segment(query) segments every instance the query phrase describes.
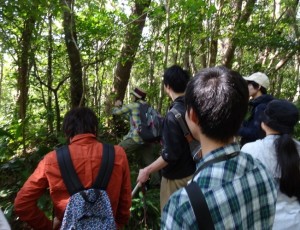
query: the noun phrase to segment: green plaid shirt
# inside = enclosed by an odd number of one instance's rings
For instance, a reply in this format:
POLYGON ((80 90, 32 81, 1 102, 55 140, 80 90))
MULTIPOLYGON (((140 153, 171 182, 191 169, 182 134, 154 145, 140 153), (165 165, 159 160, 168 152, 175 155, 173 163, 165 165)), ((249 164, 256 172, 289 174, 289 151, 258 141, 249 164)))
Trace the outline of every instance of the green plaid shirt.
POLYGON ((136 101, 138 102, 129 103, 131 104, 124 105, 121 107, 114 107, 112 113, 115 115, 127 115, 127 116, 130 120, 130 129, 128 133, 124 136, 124 140, 129 138, 133 139, 136 143, 143 143, 143 141, 139 135, 138 132, 138 126, 139 126, 141 122, 139 114, 139 107, 140 103, 145 103, 144 101, 140 100, 136 101))
MULTIPOLYGON (((272 178, 261 163, 253 158, 248 154, 241 152, 239 155, 229 160, 216 163, 205 168, 198 173, 194 179, 201 188, 209 208, 215 229, 253 229, 257 230, 262 229, 272 229, 274 219, 277 194, 275 186, 272 178)), ((185 189, 183 188, 173 194, 164 208, 161 221, 161 229, 199 229, 192 207, 185 189)), ((207 154, 199 163, 198 166, 209 160, 224 154, 229 154, 240 150, 238 144, 231 144, 207 154)))

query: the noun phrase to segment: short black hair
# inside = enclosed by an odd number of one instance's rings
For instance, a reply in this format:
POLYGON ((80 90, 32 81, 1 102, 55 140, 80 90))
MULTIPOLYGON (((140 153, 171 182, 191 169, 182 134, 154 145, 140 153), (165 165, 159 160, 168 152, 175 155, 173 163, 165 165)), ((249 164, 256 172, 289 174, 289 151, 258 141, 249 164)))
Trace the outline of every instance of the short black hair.
POLYGON ((163 77, 163 82, 165 86, 170 86, 173 90, 174 92, 179 93, 183 93, 185 90, 188 82, 190 78, 188 71, 184 70, 178 65, 173 65, 165 70, 163 77))
POLYGON ((84 107, 76 107, 67 112, 64 118, 63 123, 63 131, 67 139, 68 140, 76 135, 81 134, 90 133, 96 135, 97 135, 98 125, 98 119, 96 115, 90 108, 84 107))
POLYGON ((220 67, 207 68, 203 69, 195 75, 189 83, 186 90, 185 99, 186 106, 188 111, 192 108, 195 112, 201 127, 201 131, 207 136, 215 140, 227 141, 236 134, 246 114, 248 105, 248 99, 249 95, 247 83, 240 74, 225 67, 219 66, 220 67))

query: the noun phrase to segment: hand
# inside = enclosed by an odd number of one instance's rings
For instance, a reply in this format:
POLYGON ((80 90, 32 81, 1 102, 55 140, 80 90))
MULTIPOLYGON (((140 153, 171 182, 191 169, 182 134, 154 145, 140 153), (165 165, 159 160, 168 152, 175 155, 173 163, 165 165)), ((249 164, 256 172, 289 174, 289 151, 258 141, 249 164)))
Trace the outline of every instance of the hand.
POLYGON ((54 230, 58 230, 59 229, 61 225, 61 222, 56 216, 53 221, 53 228, 54 230))
POLYGON ((141 169, 139 170, 139 174, 137 178, 137 182, 140 184, 142 184, 146 182, 149 178, 150 173, 148 171, 145 167, 144 169, 141 169))
POLYGON ((122 105, 122 102, 119 100, 118 99, 115 103, 115 106, 118 107, 122 105))

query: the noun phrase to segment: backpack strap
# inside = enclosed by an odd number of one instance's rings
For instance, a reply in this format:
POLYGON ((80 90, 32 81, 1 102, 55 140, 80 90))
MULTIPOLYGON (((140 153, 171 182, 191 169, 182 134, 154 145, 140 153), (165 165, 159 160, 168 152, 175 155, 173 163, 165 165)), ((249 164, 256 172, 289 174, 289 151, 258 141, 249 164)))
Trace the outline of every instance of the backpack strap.
POLYGON ((93 182, 92 188, 106 190, 109 180, 111 176, 114 165, 115 154, 114 147, 115 146, 111 145, 103 143, 103 148, 102 161, 101 165, 99 169, 99 172, 94 183, 93 182))
MULTIPOLYGON (((61 174, 64 182, 70 195, 70 196, 76 193, 85 189, 81 183, 79 178, 74 168, 70 154, 69 149, 67 145, 66 145, 56 150, 57 154, 57 158, 61 174)), ((114 147, 111 145, 103 143, 103 155, 101 164, 98 175, 92 187, 98 189, 106 189, 108 183, 113 169, 114 164, 115 154, 114 147)))
POLYGON ((189 197, 198 225, 198 228, 201 229, 211 230, 214 229, 214 226, 210 212, 204 196, 201 189, 197 184, 196 182, 192 181, 190 184, 185 187, 185 189, 189 197))
POLYGON ((173 107, 170 111, 172 112, 179 123, 180 126, 183 132, 185 137, 189 143, 193 141, 193 138, 186 124, 183 119, 181 113, 180 115, 179 111, 174 108, 173 107))
POLYGON ((200 160, 198 154, 201 149, 201 147, 200 143, 196 140, 195 140, 190 131, 186 123, 185 124, 185 120, 182 116, 180 112, 173 107, 170 111, 173 113, 181 128, 187 141, 189 144, 191 155, 194 161, 197 162, 200 160))
POLYGON ((84 188, 80 181, 78 176, 74 168, 71 158, 68 146, 64 145, 56 150, 58 163, 59 165, 60 171, 64 182, 70 195, 70 196, 81 190, 85 189, 84 188))

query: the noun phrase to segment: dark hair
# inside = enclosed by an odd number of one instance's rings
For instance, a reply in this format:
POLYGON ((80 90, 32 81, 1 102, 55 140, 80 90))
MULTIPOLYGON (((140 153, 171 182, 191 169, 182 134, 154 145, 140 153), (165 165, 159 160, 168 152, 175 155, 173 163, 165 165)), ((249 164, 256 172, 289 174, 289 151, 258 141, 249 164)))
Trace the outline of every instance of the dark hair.
POLYGON ((267 106, 265 110, 263 115, 262 120, 267 126, 276 131, 280 134, 274 143, 276 153, 277 161, 277 168, 281 173, 281 177, 279 178, 279 182, 280 190, 284 193, 290 197, 295 195, 300 203, 300 200, 300 158, 299 153, 295 142, 292 137, 293 130, 299 119, 299 112, 296 106, 292 103, 286 100, 281 100, 277 99, 271 101, 267 106))
POLYGON ((74 108, 67 112, 64 118, 63 123, 63 131, 68 141, 76 135, 81 134, 89 133, 97 135, 98 124, 98 120, 97 117, 94 112, 90 109, 86 107, 76 107, 78 108, 74 108))
POLYGON ((214 67, 212 68, 206 68, 197 73, 195 77, 190 82, 187 87, 185 95, 185 101, 188 112, 192 108, 196 113, 202 132, 207 136, 213 139, 223 141, 227 141, 236 134, 244 118, 247 111, 249 94, 247 84, 240 74, 225 67, 214 67))
POLYGON ((258 89, 260 86, 260 90, 262 94, 267 94, 267 89, 264 87, 253 81, 247 81, 249 85, 250 83, 252 85, 254 89, 258 89))
POLYGON ((182 69, 181 67, 177 65, 173 65, 165 70, 163 77, 163 82, 165 86, 169 86, 177 93, 183 93, 185 90, 190 77, 189 73, 187 71, 182 69))
POLYGON ((280 188, 281 191, 290 197, 295 196, 300 203, 300 170, 299 166, 300 162, 300 158, 295 142, 289 134, 281 134, 275 141, 274 145, 275 145, 277 160, 277 166, 281 173, 281 176, 279 180, 280 188))

